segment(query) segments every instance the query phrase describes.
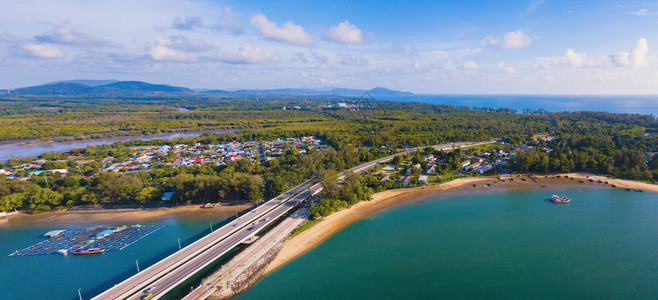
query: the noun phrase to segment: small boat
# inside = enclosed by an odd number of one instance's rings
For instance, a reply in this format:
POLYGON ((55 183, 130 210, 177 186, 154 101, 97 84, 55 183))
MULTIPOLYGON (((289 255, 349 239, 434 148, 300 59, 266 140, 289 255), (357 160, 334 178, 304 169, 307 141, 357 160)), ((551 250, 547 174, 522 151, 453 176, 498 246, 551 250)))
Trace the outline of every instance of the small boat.
POLYGON ((80 255, 95 254, 104 252, 104 250, 99 248, 88 248, 90 249, 72 250, 70 252, 75 255, 80 255))
POLYGON ((641 189, 635 189, 635 192, 643 192, 643 190, 641 189))
POLYGON ((571 199, 565 196, 552 195, 550 200, 554 203, 567 203, 571 201, 571 199))

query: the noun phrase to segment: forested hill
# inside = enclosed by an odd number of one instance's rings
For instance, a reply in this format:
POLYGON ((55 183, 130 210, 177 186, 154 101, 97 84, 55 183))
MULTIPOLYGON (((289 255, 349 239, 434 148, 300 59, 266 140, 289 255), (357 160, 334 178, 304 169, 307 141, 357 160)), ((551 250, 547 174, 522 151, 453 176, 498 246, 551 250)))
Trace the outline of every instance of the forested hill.
POLYGON ((137 81, 95 80, 70 80, 68 81, 59 81, 37 86, 20 88, 11 90, 0 90, 0 95, 18 97, 51 96, 60 96, 106 98, 162 95, 166 96, 170 94, 180 97, 185 95, 194 97, 203 96, 278 96, 344 96, 357 97, 367 94, 374 96, 409 95, 413 93, 396 91, 380 87, 369 90, 336 88, 329 90, 297 89, 290 88, 274 89, 249 89, 232 91, 220 90, 204 90, 198 92, 186 87, 181 87, 137 81))
POLYGON ((166 85, 150 84, 150 83, 135 81, 120 81, 99 86, 95 86, 74 82, 62 82, 31 87, 21 88, 14 90, 0 92, 3 94, 18 96, 47 96, 51 95, 66 96, 80 96, 103 97, 136 96, 135 95, 167 93, 194 93, 191 89, 166 85))

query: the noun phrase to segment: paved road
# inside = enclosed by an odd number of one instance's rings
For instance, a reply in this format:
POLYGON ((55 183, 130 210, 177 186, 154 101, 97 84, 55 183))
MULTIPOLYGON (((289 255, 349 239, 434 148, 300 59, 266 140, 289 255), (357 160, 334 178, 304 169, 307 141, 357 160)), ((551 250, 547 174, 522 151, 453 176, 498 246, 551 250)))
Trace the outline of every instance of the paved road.
MULTIPOLYGON (((250 238, 268 225, 276 219, 287 212, 312 195, 313 191, 321 189, 320 184, 317 184, 307 190, 299 194, 260 217, 226 239, 216 244, 212 247, 168 273, 149 285, 156 287, 151 290, 154 299, 158 299, 179 284, 195 274, 200 270, 207 266, 221 256, 227 253, 236 246, 250 238)), ((145 293, 137 293, 127 299, 137 299, 145 293)))
MULTIPOLYGON (((309 188, 305 188, 318 178, 313 178, 280 195, 186 247, 98 295, 93 299, 137 299, 145 295, 144 290, 151 287, 152 299, 157 299, 231 249, 250 237, 301 202, 321 191, 321 184, 316 184, 309 188)), ((360 165, 349 170, 354 174, 358 174, 371 168, 378 164, 390 161, 397 155, 411 153, 421 148, 413 148, 400 153, 382 158, 360 165)), ((494 141, 478 143, 455 143, 433 146, 434 149, 447 150, 467 145, 476 145, 495 142, 494 141)), ((339 179, 344 178, 347 172, 338 173, 339 179)))
POLYGON ((276 197, 247 213, 180 250, 118 284, 95 297, 94 299, 123 299, 150 286, 151 282, 174 269, 195 256, 206 250, 218 242, 225 239, 235 232, 241 229, 247 224, 292 198, 297 193, 304 190, 305 187, 313 182, 316 178, 312 178, 298 186, 276 197))

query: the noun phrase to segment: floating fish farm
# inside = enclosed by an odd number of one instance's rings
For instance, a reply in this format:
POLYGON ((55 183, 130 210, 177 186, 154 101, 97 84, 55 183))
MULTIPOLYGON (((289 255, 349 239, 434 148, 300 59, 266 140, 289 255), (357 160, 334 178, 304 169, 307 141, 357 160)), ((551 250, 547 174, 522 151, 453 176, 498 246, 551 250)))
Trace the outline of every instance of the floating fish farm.
POLYGON ((27 256, 34 255, 65 254, 75 251, 82 251, 92 249, 99 249, 103 251, 116 251, 121 250, 164 227, 164 225, 138 225, 114 227, 97 227, 82 229, 59 230, 48 232, 46 235, 48 239, 8 255, 11 256, 27 256))

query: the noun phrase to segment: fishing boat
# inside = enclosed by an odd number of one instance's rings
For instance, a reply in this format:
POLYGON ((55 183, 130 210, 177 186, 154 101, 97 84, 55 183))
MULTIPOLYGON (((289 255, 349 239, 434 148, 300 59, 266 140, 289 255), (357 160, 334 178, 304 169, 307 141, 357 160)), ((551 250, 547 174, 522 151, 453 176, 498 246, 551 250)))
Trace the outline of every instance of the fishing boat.
POLYGON ((552 195, 551 197, 551 201, 554 203, 567 203, 571 201, 571 199, 565 196, 552 195))
POLYGON ((75 255, 80 255, 95 254, 104 252, 104 250, 99 248, 88 248, 90 249, 72 250, 70 252, 75 255))

